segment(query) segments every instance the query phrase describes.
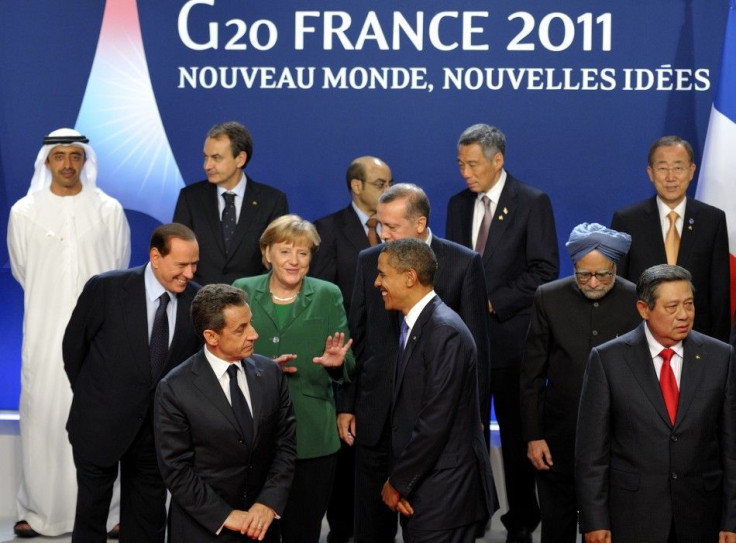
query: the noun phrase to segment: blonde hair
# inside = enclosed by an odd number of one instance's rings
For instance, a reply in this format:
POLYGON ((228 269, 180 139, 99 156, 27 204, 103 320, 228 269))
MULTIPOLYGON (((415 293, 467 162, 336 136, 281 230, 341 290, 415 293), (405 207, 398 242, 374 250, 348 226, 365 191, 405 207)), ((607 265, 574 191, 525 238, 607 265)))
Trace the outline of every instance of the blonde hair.
POLYGON ((288 214, 277 218, 270 223, 261 236, 259 241, 264 265, 270 269, 270 265, 265 258, 265 252, 268 247, 276 243, 292 243, 307 242, 312 256, 316 252, 319 246, 321 239, 316 229, 312 223, 294 214, 288 214))

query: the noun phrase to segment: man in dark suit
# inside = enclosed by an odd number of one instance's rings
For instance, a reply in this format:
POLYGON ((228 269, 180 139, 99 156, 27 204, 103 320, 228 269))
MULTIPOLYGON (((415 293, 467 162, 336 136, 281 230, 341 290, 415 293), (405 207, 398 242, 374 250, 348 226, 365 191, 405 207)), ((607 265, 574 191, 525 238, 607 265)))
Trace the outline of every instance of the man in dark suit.
POLYGON ((392 394, 391 423, 391 470, 382 490, 382 499, 390 509, 402 513, 403 540, 408 542, 471 543, 475 541, 478 525, 484 525, 497 508, 491 468, 479 414, 476 376, 477 350, 471 333, 458 315, 442 302, 433 289, 437 260, 428 245, 417 239, 407 238, 390 243, 381 248, 375 287, 380 290, 386 309, 400 312, 402 321, 395 367, 391 368, 392 394))
MULTIPOLYGON (((356 373, 354 381, 343 387, 338 398, 338 427, 342 439, 349 444, 356 443, 355 541, 370 543, 392 542, 396 531, 396 516, 384 507, 380 499, 381 488, 388 474, 391 432, 390 410, 391 406, 391 377, 397 354, 397 345, 400 328, 400 313, 385 310, 381 293, 373 287, 381 245, 360 252, 349 316, 349 325, 355 347, 356 373)), ((377 215, 381 224, 381 237, 387 244, 403 238, 416 238, 428 244, 436 254, 439 265, 434 282, 436 292, 445 303, 459 314, 470 330, 478 349, 477 376, 480 402, 479 411, 487 429, 489 418, 489 385, 490 363, 484 278, 480 257, 466 248, 433 235, 428 227, 430 204, 425 192, 414 184, 397 184, 388 189, 379 199, 377 215)))
MULTIPOLYGON (((346 172, 346 183, 351 196, 351 203, 345 208, 315 221, 315 226, 321 239, 319 249, 313 257, 309 273, 315 277, 335 283, 342 293, 346 313, 348 315, 354 282, 355 272, 359 252, 380 242, 378 231, 378 221, 375 216, 379 196, 392 184, 391 170, 381 159, 369 155, 353 159, 346 172)), ((327 537, 327 543, 346 543, 353 534, 354 518, 354 472, 355 468, 354 449, 343 441, 338 456, 334 482, 327 513, 330 531, 327 537)))
POLYGON ((575 478, 580 510, 580 527, 587 543, 611 542, 736 542, 736 355, 729 345, 692 330, 695 308, 690 272, 678 266, 663 264, 644 270, 637 285, 637 308, 644 322, 631 332, 592 350, 584 378, 577 427, 575 478))
POLYGON ((538 286, 557 278, 559 265, 555 224, 549 196, 537 189, 522 183, 504 170, 505 138, 501 131, 489 125, 477 124, 465 130, 458 140, 458 166, 468 188, 452 197, 448 204, 446 234, 449 239, 476 250, 482 255, 486 281, 493 363, 491 389, 500 430, 506 487, 509 510, 501 519, 508 531, 507 543, 531 543, 531 533, 539 522, 540 516, 534 488, 534 471, 526 457, 526 444, 521 434, 519 386, 520 364, 531 312, 533 297, 538 286))
POLYGON ((358 253, 362 250, 379 243, 378 221, 375 217, 378 199, 392 183, 391 169, 380 159, 370 156, 363 156, 352 161, 346 172, 347 187, 351 195, 351 203, 345 208, 313 222, 321 238, 320 246, 312 261, 310 268, 310 275, 336 284, 341 290, 346 311, 348 314, 354 281, 358 253))
POLYGON ((259 239, 266 227, 273 219, 288 213, 287 195, 278 190, 247 177, 243 170, 252 158, 253 146, 251 135, 242 124, 232 121, 217 124, 208 132, 204 145, 204 169, 208 179, 182 188, 176 205, 173 220, 189 227, 195 232, 200 243, 201 257, 194 280, 201 284, 218 283, 232 284, 236 279, 260 274, 266 271, 261 259, 259 239))
POLYGON ((728 342, 730 321, 729 248, 725 213, 720 209, 686 197, 686 191, 695 173, 694 155, 691 145, 677 136, 666 136, 655 141, 649 149, 647 173, 657 192, 656 196, 616 211, 610 224, 613 229, 629 233, 632 237, 632 245, 627 257, 620 263, 619 274, 635 282, 644 270, 658 263, 678 264, 692 273, 697 310, 694 326, 696 331, 728 342))
POLYGON ((152 233, 148 264, 130 270, 109 272, 92 277, 84 287, 66 329, 63 341, 64 368, 71 384, 73 399, 67 426, 77 472, 78 494, 72 541, 80 543, 106 542, 106 522, 114 484, 120 467, 121 485, 121 541, 133 543, 160 543, 164 541, 166 490, 157 467, 151 409, 155 388, 161 377, 196 351, 201 345, 189 319, 189 307, 199 286, 190 282, 195 272, 199 256, 198 244, 193 232, 185 226, 174 223, 160 226, 152 233))
POLYGON ((254 539, 279 542, 279 528, 271 523, 283 513, 293 478, 296 455, 295 419, 285 375, 273 360, 253 353, 254 341, 258 338, 244 291, 227 285, 207 285, 199 291, 192 302, 191 312, 194 329, 205 340, 205 347, 171 372, 159 384, 155 399, 154 422, 158 460, 163 478, 172 495, 169 528, 170 540, 177 543, 234 542, 254 539))
POLYGON ((636 286, 630 282, 616 276, 616 264, 628 250, 632 239, 628 234, 616 232, 597 224, 584 223, 574 227, 566 246, 574 265, 574 275, 539 286, 535 295, 532 317, 521 367, 521 416, 523 437, 527 443, 527 456, 537 470, 536 477, 542 520, 542 542, 547 543, 574 543, 577 536, 577 502, 575 496, 574 467, 575 428, 584 371, 591 348, 632 330, 641 322, 636 306, 636 286))

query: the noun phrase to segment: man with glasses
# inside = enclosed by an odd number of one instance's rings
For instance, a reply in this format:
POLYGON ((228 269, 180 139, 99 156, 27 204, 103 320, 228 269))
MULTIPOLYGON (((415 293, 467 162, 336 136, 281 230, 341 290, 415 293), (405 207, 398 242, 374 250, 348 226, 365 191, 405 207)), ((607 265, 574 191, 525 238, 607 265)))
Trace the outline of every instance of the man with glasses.
POLYGON ((729 259, 728 236, 725 214, 722 210, 685 196, 696 169, 693 150, 688 142, 676 136, 665 136, 655 141, 649 149, 647 173, 657 192, 656 196, 616 211, 613 216, 611 228, 628 233, 632 236, 632 244, 628 256, 622 260, 618 268, 619 275, 636 282, 645 269, 659 263, 678 264, 692 273, 697 311, 693 329, 724 341, 728 341, 730 320, 729 301, 729 259))
MULTIPOLYGON (((379 197, 392 185, 392 174, 387 164, 379 158, 371 156, 363 156, 352 160, 346 172, 346 184, 351 196, 351 202, 347 207, 317 220, 314 224, 321 238, 319 250, 314 256, 310 268, 312 276, 335 283, 341 289, 346 315, 349 311, 359 251, 380 243, 380 226, 375 215, 379 197)), ((327 539, 328 543, 346 543, 353 534, 354 449, 342 441, 333 489, 327 512, 327 517, 330 529, 327 539)))
POLYGON ((575 542, 577 530, 577 502, 575 494, 574 467, 575 428, 583 376, 591 348, 632 330, 642 321, 636 309, 636 286, 628 280, 616 277, 617 263, 624 257, 631 243, 631 237, 596 224, 581 223, 571 233, 566 248, 574 264, 574 275, 539 286, 535 294, 532 317, 521 367, 521 412, 523 437, 527 444, 527 456, 535 468, 542 521, 542 542, 575 542))

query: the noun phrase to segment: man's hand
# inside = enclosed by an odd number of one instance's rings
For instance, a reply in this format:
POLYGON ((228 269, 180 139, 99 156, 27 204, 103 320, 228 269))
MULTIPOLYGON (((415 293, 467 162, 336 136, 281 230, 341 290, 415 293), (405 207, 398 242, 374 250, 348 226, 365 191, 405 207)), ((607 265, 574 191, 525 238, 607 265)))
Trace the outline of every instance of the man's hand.
POLYGON ((313 358, 313 362, 327 368, 338 367, 342 365, 346 354, 352 344, 352 338, 345 344, 345 334, 342 332, 337 332, 332 336, 328 336, 326 340, 324 352, 322 356, 313 358))
POLYGON ((230 530, 238 532, 251 538, 261 541, 265 538, 266 533, 276 515, 274 511, 268 507, 259 503, 255 503, 249 511, 233 510, 225 521, 224 527, 230 530))
POLYGON ((355 415, 351 413, 338 413, 337 418, 337 425, 340 438, 348 445, 353 446, 355 439, 355 415))
POLYGON ((718 543, 736 543, 736 533, 732 532, 722 531, 720 532, 719 533, 719 538, 718 543))
POLYGON ((297 354, 284 354, 273 360, 281 367, 281 368, 284 373, 293 373, 297 372, 297 368, 293 366, 288 366, 285 364, 297 358, 297 354))
POLYGON ((584 536, 585 543, 611 543, 611 530, 597 530, 595 531, 587 532, 584 536))
POLYGON ((412 516, 414 512, 409 502, 397 492, 387 480, 382 489, 382 501, 393 511, 397 511, 401 514, 408 517, 412 516))
POLYGON ((528 444, 527 456, 533 465, 538 470, 549 470, 553 463, 551 453, 545 440, 537 440, 529 441, 528 444))

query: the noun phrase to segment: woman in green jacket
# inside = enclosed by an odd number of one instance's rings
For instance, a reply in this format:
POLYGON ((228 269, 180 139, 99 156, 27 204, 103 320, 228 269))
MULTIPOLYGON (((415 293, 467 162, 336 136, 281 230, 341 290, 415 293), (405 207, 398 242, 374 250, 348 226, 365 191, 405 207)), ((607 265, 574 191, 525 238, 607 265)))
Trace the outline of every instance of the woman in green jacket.
POLYGON ((259 354, 272 357, 289 376, 288 385, 297 420, 297 462, 294 480, 285 511, 280 523, 283 543, 318 543, 322 520, 327 508, 333 481, 339 442, 332 382, 341 383, 349 378, 355 367, 341 293, 332 283, 306 276, 312 255, 319 247, 320 239, 314 225, 295 215, 285 215, 274 220, 259 238, 263 259, 270 272, 259 276, 238 279, 233 285, 248 292, 254 325, 260 337, 255 341, 255 351, 259 354))

